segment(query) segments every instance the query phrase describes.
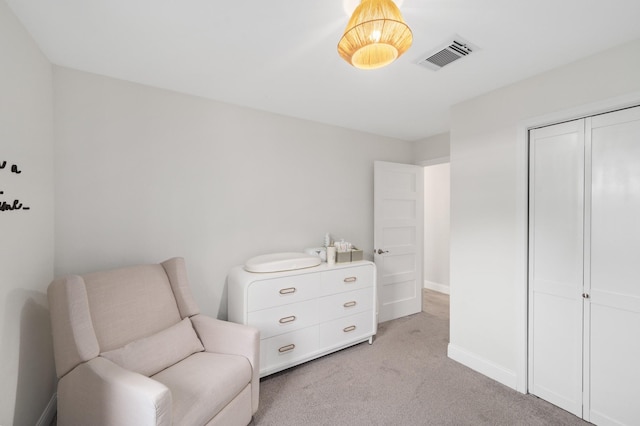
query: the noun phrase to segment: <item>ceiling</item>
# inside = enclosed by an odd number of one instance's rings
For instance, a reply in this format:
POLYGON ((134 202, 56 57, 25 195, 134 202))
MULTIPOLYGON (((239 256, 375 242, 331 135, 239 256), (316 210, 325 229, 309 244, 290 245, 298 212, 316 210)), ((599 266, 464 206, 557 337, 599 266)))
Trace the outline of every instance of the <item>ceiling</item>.
POLYGON ((257 109, 409 141, 419 140, 449 130, 449 108, 454 104, 578 59, 640 37, 640 0, 405 0, 399 3, 404 17, 413 32, 413 47, 394 63, 382 69, 365 71, 353 68, 338 56, 336 47, 357 0, 240 0, 232 1, 203 0, 5 0, 52 63, 63 66, 257 109), (456 34, 479 47, 477 51, 435 72, 415 64, 428 53, 448 42, 456 34))

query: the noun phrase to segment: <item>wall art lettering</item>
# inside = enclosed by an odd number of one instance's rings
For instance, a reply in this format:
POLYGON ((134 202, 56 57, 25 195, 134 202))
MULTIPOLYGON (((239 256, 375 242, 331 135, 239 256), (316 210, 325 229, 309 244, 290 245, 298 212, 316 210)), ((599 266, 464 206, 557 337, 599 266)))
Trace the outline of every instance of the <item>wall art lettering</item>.
MULTIPOLYGON (((30 207, 26 205, 19 199, 5 200, 5 194, 4 190, 0 189, 0 212, 26 210, 30 210, 30 207)), ((6 160, 2 160, 0 163, 0 173, 8 173, 18 175, 20 175, 22 172, 17 164, 12 164, 7 168, 8 164, 6 160)))

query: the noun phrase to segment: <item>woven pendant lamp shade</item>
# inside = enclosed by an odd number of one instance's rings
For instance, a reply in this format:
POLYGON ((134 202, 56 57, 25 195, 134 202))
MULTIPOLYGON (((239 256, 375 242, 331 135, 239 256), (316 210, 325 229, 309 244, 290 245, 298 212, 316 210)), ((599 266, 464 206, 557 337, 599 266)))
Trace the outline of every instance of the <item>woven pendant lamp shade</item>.
POLYGON ((361 0, 360 4, 353 13, 343 36, 337 45, 340 56, 355 67, 363 69, 373 69, 382 67, 391 63, 405 52, 412 45, 412 32, 404 21, 400 11, 392 0, 361 0))

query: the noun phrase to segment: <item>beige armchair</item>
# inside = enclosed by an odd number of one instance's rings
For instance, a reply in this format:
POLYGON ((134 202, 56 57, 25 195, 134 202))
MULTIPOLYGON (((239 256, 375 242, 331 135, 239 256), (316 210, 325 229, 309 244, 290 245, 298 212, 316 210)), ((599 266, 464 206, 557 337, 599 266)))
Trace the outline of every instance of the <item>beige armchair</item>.
POLYGON ((54 280, 48 288, 58 386, 58 425, 247 425, 257 409, 259 397, 259 331, 253 328, 201 315, 189 289, 183 258, 174 258, 159 264, 142 265, 80 276, 70 275, 54 280))

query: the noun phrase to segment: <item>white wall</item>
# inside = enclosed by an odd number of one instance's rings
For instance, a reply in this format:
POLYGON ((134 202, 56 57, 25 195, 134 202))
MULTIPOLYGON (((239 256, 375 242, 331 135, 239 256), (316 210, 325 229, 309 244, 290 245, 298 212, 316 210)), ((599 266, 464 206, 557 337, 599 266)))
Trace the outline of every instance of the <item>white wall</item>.
POLYGON ((424 287, 430 289, 449 294, 450 270, 449 272, 450 263, 449 259, 450 241, 450 163, 444 163, 425 167, 424 172, 424 199, 425 205, 424 210, 425 214, 424 237, 424 287))
POLYGON ((4 1, 0 1, 0 166, 6 161, 5 167, 0 170, 0 203, 5 202, 13 206, 16 199, 22 206, 21 210, 0 210, 0 425, 35 425, 54 392, 55 382, 49 316, 46 298, 46 289, 53 276, 53 123, 51 66, 10 10, 4 1))
POLYGON ((423 165, 434 164, 441 162, 449 158, 450 152, 450 134, 448 133, 437 134, 421 140, 414 142, 414 163, 423 165))
POLYGON ((640 91, 640 40, 638 40, 456 105, 451 110, 451 321, 449 356, 510 386, 524 390, 524 354, 523 349, 526 304, 522 300, 526 284, 526 250, 526 141, 520 123, 564 110, 577 110, 580 106, 640 91))
POLYGON ((229 269, 255 255, 283 251, 297 251, 321 245, 326 231, 364 248, 366 257, 372 258, 373 240, 373 160, 411 163, 412 143, 390 139, 234 106, 63 68, 54 67, 56 166, 56 275, 72 272, 78 273, 142 262, 158 262, 172 256, 185 256, 192 288, 203 312, 226 319, 226 276, 229 269))

